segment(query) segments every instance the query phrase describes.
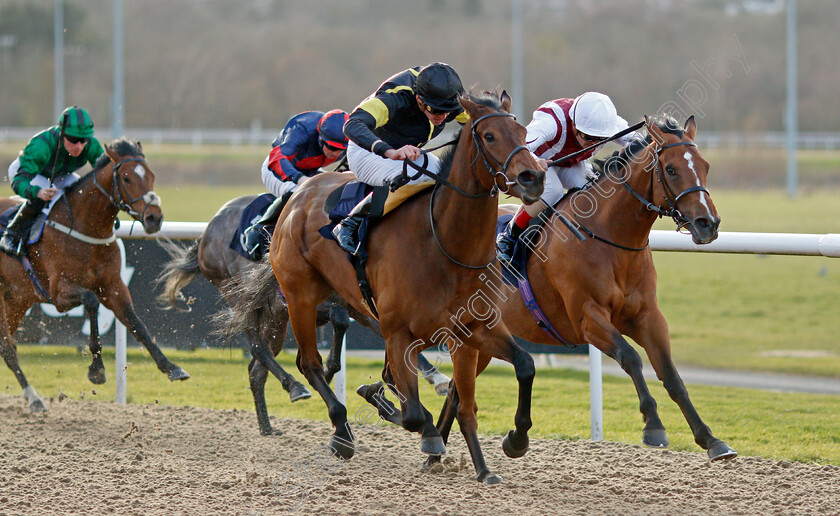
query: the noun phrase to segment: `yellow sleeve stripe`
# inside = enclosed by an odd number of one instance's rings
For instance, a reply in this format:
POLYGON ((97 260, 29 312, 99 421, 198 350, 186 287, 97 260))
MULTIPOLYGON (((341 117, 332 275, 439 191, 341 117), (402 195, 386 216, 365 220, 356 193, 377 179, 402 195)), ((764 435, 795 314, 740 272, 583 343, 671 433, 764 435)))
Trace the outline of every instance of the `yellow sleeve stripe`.
POLYGON ((465 111, 461 111, 463 112, 456 116, 455 121, 456 121, 462 124, 466 124, 470 119, 469 114, 465 111))
POLYGON ((375 97, 371 97, 360 104, 356 109, 361 109, 370 114, 374 118, 376 123, 375 128, 379 128, 387 123, 389 119, 389 114, 387 106, 379 99, 375 97))
POLYGON ((394 94, 400 91, 404 90, 413 91, 409 86, 401 85, 390 89, 384 90, 384 92, 390 94, 394 94))

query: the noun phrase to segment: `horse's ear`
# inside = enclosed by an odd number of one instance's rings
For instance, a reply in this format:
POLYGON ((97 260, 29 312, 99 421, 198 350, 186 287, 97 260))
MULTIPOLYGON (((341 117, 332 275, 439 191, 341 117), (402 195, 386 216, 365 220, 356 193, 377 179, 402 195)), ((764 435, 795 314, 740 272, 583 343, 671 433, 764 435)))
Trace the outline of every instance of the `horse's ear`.
POLYGON ((510 96, 506 91, 507 90, 502 90, 501 96, 501 106, 503 110, 507 112, 511 112, 512 100, 510 96))
POLYGON ((693 141, 695 137, 696 133, 696 123, 694 119, 694 115, 692 115, 686 120, 684 128, 685 133, 688 138, 693 141))
POLYGON ((653 139, 657 144, 662 145, 665 140, 665 136, 656 124, 646 115, 644 117, 646 128, 648 132, 653 139))
POLYGON ((140 141, 141 140, 136 140, 136 144, 138 151, 142 153, 142 145, 140 141))
POLYGON ((119 161, 119 157, 114 150, 110 146, 106 144, 104 147, 104 149, 109 158, 115 163, 119 161))
POLYGON ((461 94, 459 97, 459 102, 464 109, 469 113, 477 108, 477 105, 469 99, 467 95, 461 94))

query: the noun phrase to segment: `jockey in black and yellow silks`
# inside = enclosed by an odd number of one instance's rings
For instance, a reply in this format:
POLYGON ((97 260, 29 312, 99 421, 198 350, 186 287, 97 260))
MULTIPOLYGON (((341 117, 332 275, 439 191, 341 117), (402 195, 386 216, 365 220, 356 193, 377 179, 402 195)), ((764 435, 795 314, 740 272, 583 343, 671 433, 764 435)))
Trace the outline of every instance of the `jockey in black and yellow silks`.
POLYGON ((98 158, 104 153, 104 149, 94 135, 94 123, 88 112, 82 108, 72 106, 65 109, 56 125, 33 136, 19 156, 9 167, 9 177, 13 191, 26 199, 16 215, 0 238, 0 249, 8 254, 19 256, 22 250, 22 242, 34 219, 44 206, 59 190, 52 185, 55 181, 74 172, 87 164, 94 166, 98 158))
MULTIPOLYGON (((454 121, 465 123, 469 119, 457 99, 464 91, 459 76, 449 65, 437 62, 423 67, 414 67, 390 77, 370 96, 360 103, 350 115, 343 131, 349 140, 347 152, 348 166, 361 182, 374 186, 382 186, 403 173, 404 159, 413 160, 419 167, 423 165, 420 148, 443 131, 445 124, 454 121)), ((345 220, 335 228, 333 234, 342 249, 353 254, 358 250, 356 231, 369 210, 370 196, 359 203, 345 220)), ((440 163, 436 156, 427 153, 426 169, 434 173, 438 172, 440 163)))

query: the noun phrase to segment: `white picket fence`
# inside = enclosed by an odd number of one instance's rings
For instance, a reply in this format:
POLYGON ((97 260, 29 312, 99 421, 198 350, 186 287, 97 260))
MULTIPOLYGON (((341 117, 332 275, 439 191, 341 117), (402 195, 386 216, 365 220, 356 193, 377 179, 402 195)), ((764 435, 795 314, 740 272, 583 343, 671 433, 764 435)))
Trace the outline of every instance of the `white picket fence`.
MULTIPOLYGON (((793 255, 840 257, 840 234, 753 233, 743 232, 722 232, 714 242, 700 246, 693 243, 689 235, 668 231, 653 230, 650 239, 651 249, 660 251, 793 255)), ((591 425, 591 440, 603 440, 602 395, 602 373, 601 369, 602 355, 594 346, 589 345, 591 425)), ((161 231, 155 235, 146 235, 138 225, 124 224, 116 233, 119 238, 137 238, 152 239, 161 236, 176 240, 197 238, 204 232, 207 223, 185 222, 164 222, 161 231)), ((116 321, 116 403, 125 403, 127 386, 126 363, 126 328, 116 321)), ((345 353, 343 348, 341 370, 334 378, 336 395, 342 403, 346 403, 345 353)), ((126 266, 123 253, 123 269, 126 266)))

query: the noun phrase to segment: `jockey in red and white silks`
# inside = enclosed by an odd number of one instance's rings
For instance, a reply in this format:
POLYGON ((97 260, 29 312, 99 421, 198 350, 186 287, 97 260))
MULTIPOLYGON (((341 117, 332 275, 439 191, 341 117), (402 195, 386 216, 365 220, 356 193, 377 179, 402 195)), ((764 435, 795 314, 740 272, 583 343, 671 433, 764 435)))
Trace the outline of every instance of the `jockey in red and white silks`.
MULTIPOLYGON (((618 116, 615 108, 608 96, 597 92, 587 92, 575 98, 563 98, 545 102, 533 114, 532 120, 527 127, 526 144, 543 165, 582 150, 627 128, 628 124, 622 117, 618 116)), ((499 259, 508 263, 516 241, 531 219, 540 213, 546 206, 554 206, 568 189, 582 187, 593 177, 590 159, 598 150, 600 146, 580 154, 558 166, 549 167, 546 173, 544 192, 541 198, 544 202, 520 207, 507 227, 497 238, 497 248, 499 259)), ((623 145, 633 138, 632 133, 615 141, 623 145)))

